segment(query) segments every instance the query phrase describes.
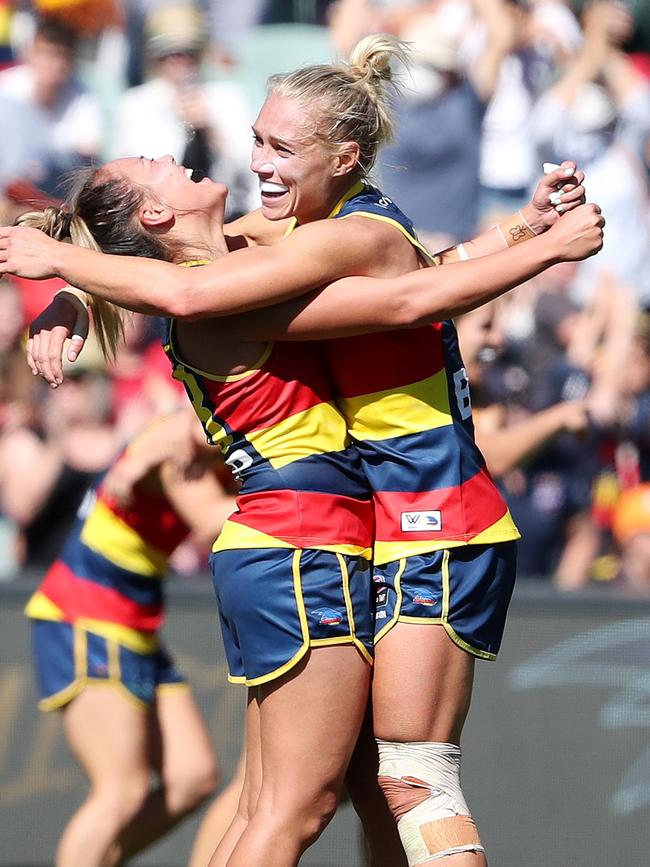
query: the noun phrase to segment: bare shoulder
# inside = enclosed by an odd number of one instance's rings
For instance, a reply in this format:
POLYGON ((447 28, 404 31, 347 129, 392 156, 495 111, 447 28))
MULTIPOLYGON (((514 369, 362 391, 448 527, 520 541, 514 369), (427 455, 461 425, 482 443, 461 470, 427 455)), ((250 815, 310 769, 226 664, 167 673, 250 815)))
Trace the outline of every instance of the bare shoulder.
POLYGON ((276 221, 267 220, 263 215, 260 208, 228 223, 224 227, 224 232, 229 237, 244 237, 249 246, 269 246, 282 239, 291 221, 289 219, 276 221))

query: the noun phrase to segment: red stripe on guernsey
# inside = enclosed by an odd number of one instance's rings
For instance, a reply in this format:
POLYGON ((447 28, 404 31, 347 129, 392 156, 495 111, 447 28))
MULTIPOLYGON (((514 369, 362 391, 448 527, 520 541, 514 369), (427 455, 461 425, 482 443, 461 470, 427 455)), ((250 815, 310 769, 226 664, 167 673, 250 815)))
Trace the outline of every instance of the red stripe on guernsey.
POLYGON ((82 618, 94 619, 118 624, 142 631, 155 631, 161 627, 164 615, 162 605, 142 605, 131 600, 114 590, 84 579, 74 573, 61 561, 55 561, 38 589, 62 610, 67 621, 74 622, 82 618))
POLYGON ((328 493, 285 490, 262 492, 238 496, 237 501, 241 513, 235 512, 228 520, 262 531, 268 535, 301 548, 322 545, 350 545, 366 548, 372 545, 374 522, 374 513, 371 501, 333 495, 328 493))
POLYGON ((189 528, 173 509, 165 496, 161 493, 143 490, 139 484, 134 488, 131 504, 127 507, 122 507, 112 498, 106 495, 102 483, 98 491, 97 497, 111 512, 139 535, 144 542, 168 557, 189 534, 189 528))
POLYGON ((494 484, 487 470, 483 469, 461 485, 428 492, 375 492, 376 539, 383 542, 433 540, 449 540, 468 542, 489 528, 506 514, 508 508, 500 496, 495 496, 494 484), (401 530, 401 516, 403 512, 440 511, 440 529, 429 531, 405 532, 401 530))
POLYGON ((328 363, 336 375, 337 394, 344 398, 370 394, 379 391, 390 390, 423 380, 439 372, 445 366, 443 345, 441 333, 442 323, 406 331, 389 332, 325 341, 323 345, 328 354, 328 363))
POLYGON ((202 387, 217 409, 218 418, 225 419, 231 429, 245 433, 258 430, 266 430, 292 416, 333 400, 331 390, 318 355, 315 350, 296 352, 293 344, 276 343, 268 359, 260 370, 251 373, 244 378, 225 382, 212 380, 206 377, 201 379, 202 387))

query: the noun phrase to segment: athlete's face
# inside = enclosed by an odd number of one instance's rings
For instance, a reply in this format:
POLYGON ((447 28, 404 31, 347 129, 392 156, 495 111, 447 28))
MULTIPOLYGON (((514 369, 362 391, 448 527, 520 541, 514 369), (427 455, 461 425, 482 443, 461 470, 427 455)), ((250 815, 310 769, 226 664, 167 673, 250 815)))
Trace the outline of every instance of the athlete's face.
POLYGON ((175 158, 168 155, 155 159, 148 159, 143 157, 118 159, 107 164, 101 171, 104 176, 124 178, 149 190, 148 204, 165 206, 176 216, 183 214, 204 213, 208 216, 222 212, 228 189, 223 185, 206 178, 197 183, 192 180, 192 171, 176 164, 175 158))
POLYGON ((315 136, 316 124, 313 115, 296 100, 270 93, 265 101, 253 127, 254 138, 251 165, 251 169, 259 178, 263 214, 267 219, 278 220, 294 216, 302 223, 326 217, 338 199, 352 183, 351 174, 357 164, 353 153, 334 153, 315 136))

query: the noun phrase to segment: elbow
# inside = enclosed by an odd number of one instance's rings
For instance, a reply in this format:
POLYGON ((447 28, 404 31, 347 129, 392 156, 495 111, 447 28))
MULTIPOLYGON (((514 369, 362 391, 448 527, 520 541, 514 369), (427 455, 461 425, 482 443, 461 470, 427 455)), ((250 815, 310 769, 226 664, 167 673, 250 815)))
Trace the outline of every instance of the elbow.
POLYGON ((425 316, 421 303, 418 302, 417 296, 405 293, 391 297, 391 301, 387 313, 387 325, 399 329, 401 328, 406 329, 416 327, 432 320, 425 316))

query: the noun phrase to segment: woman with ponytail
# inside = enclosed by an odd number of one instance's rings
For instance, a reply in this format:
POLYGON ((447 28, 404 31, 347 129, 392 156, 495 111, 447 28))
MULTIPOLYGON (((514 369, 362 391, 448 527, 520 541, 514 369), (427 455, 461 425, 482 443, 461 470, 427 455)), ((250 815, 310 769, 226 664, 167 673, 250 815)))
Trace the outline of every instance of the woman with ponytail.
MULTIPOLYGON (((596 205, 583 205, 582 175, 568 162, 541 181, 530 204, 499 227, 434 258, 421 246, 407 217, 368 180, 379 146, 392 135, 387 88, 392 83, 391 60, 405 61, 405 46, 390 37, 372 36, 358 45, 348 64, 313 66, 270 79, 268 95, 254 126, 252 168, 259 178, 263 208, 220 233, 224 191, 208 179, 194 185, 171 158, 115 160, 90 177, 70 207, 85 222, 105 256, 59 243, 27 229, 0 229, 0 270, 40 277, 56 273, 75 286, 132 310, 174 317, 167 344, 175 376, 183 381, 212 442, 219 442, 244 483, 238 511, 214 545, 213 569, 232 678, 250 686, 247 779, 240 813, 209 867, 293 866, 329 820, 360 727, 368 677, 363 606, 352 611, 350 589, 371 595, 358 561, 347 563, 345 604, 305 601, 308 591, 326 592, 333 569, 300 572, 305 553, 359 554, 366 518, 355 459, 360 460, 372 488, 375 516, 376 665, 373 686, 374 725, 380 748, 380 780, 411 866, 433 860, 456 867, 483 867, 486 858, 458 783, 461 730, 469 704, 475 658, 496 657, 513 580, 516 529, 474 443, 467 383, 450 317, 497 296, 556 262, 584 258, 599 250, 604 222, 596 205), (159 259, 212 263, 183 270, 129 256, 119 238, 134 231, 167 247, 159 259), (291 656, 284 637, 266 632, 267 610, 292 598, 300 616, 298 628, 287 607, 278 614, 285 632, 304 636, 291 656), (335 398, 357 449, 346 448, 334 407, 335 398), (332 337, 312 352, 306 344, 269 342, 332 337), (335 513, 347 515, 332 533, 333 496, 335 513), (285 390, 308 389, 287 402, 285 390), (294 563, 288 578, 283 551, 294 563)), ((32 367, 54 383, 61 380, 52 325, 65 334, 76 318, 60 298, 35 330, 31 352, 32 367)), ((350 791, 366 824, 375 803, 356 774, 350 791)), ((404 857, 375 841, 373 865, 395 865, 404 857)))

